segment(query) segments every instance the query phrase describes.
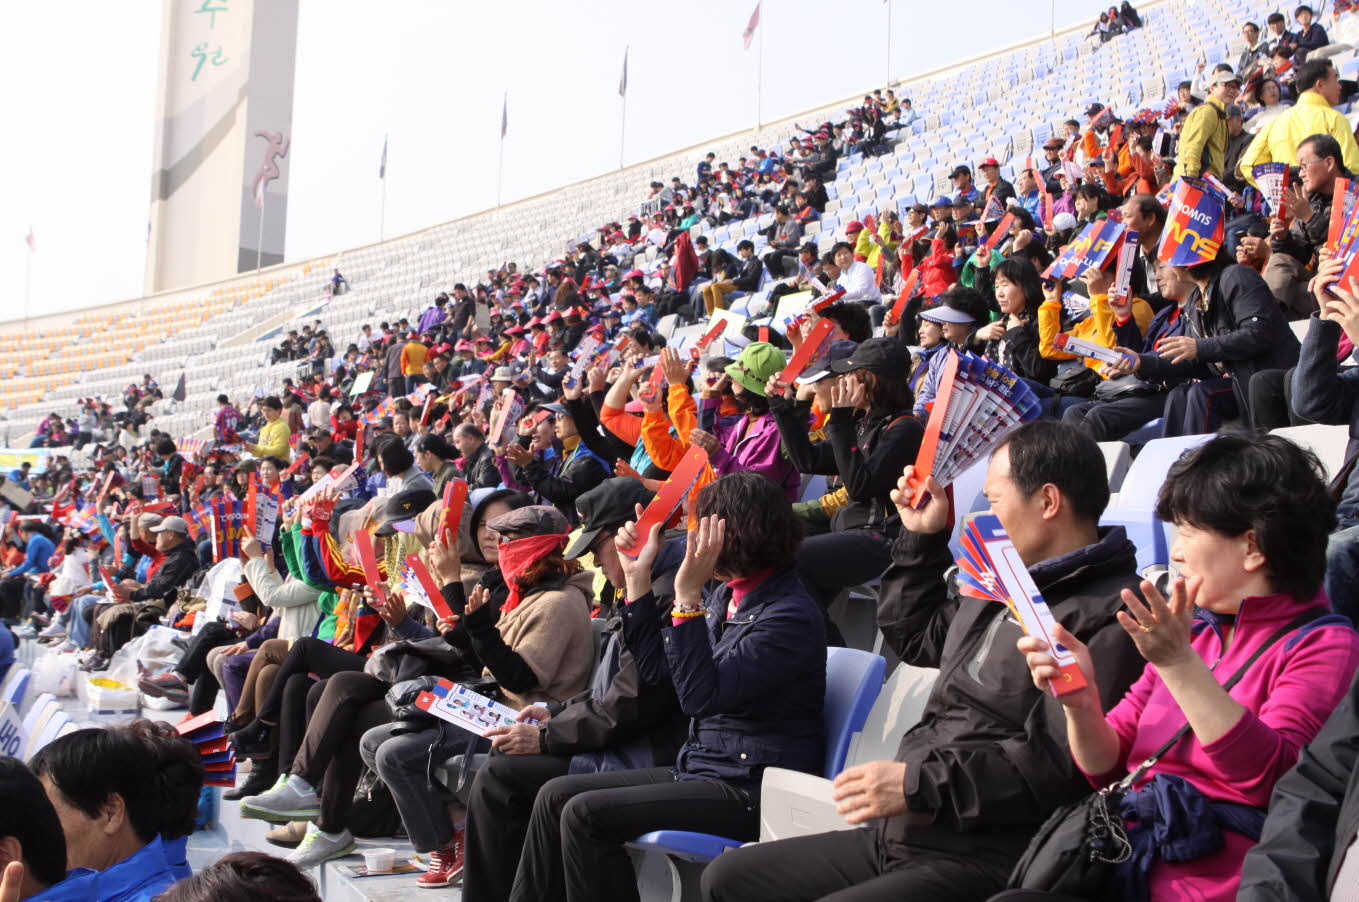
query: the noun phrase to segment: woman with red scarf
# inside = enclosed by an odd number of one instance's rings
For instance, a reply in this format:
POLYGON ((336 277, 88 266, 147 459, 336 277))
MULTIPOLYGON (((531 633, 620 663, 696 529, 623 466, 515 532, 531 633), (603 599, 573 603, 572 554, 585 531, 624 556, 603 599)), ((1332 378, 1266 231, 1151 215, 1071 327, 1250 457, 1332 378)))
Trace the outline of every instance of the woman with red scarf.
MULTIPOLYGON (((564 702, 586 688, 594 661, 590 619, 594 573, 563 557, 569 526, 564 516, 553 507, 529 505, 489 520, 487 527, 500 535, 498 563, 509 594, 496 613, 481 585, 472 591, 459 620, 486 669, 475 689, 519 710, 535 703, 564 702), (486 688, 486 680, 494 680, 494 688, 486 688)), ((421 731, 401 722, 374 727, 362 737, 361 755, 391 789, 407 833, 418 854, 431 853, 429 870, 417 880, 420 887, 446 887, 462 875, 465 810, 451 809, 442 798, 429 791, 428 762, 471 751, 472 735, 459 727, 438 721, 421 731)), ((437 580, 456 592, 462 590, 456 555, 446 554, 437 542, 429 548, 437 580)), ((439 630, 451 633, 455 621, 440 621, 439 630)))

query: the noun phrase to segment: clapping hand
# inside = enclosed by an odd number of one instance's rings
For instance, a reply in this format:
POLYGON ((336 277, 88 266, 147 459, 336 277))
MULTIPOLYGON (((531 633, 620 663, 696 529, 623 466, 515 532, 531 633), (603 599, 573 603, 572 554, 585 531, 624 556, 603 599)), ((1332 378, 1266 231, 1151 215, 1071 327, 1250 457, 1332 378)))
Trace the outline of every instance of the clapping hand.
POLYGON ((1180 577, 1174 580, 1171 597, 1168 601, 1150 581, 1143 580, 1139 586, 1147 603, 1145 605, 1130 588, 1122 590, 1122 598, 1129 610, 1117 613, 1118 620, 1148 662, 1159 667, 1175 664, 1196 655, 1190 644, 1195 606, 1202 580, 1196 577, 1190 581, 1180 577))

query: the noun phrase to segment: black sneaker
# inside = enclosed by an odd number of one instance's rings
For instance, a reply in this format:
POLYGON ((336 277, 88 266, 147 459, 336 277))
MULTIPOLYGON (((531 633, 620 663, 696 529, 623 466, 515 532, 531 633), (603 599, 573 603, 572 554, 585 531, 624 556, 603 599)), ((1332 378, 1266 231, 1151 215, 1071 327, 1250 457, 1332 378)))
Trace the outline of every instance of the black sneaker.
POLYGON ((269 758, 273 753, 273 728, 257 720, 248 726, 229 735, 232 744, 237 758, 248 758, 252 759, 269 758))
MULTIPOLYGON (((256 762, 245 782, 237 787, 223 792, 222 796, 223 800, 238 800, 245 797, 263 794, 271 788, 277 781, 278 776, 277 767, 263 762, 256 762)), ((300 844, 301 837, 297 840, 300 844)))

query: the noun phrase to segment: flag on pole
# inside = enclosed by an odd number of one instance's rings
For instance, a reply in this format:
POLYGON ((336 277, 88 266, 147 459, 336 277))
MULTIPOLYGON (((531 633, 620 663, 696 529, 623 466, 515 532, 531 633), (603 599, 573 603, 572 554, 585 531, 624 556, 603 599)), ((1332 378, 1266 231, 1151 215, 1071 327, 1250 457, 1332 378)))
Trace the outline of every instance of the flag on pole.
POLYGON ((743 34, 744 49, 749 49, 760 21, 760 2, 757 2, 746 27, 743 34))
POLYGON ((385 179, 385 174, 387 166, 388 148, 388 136, 384 134, 384 143, 380 159, 379 174, 379 179, 385 179))
POLYGON ((623 62, 618 92, 621 97, 625 97, 627 91, 628 69, 628 48, 625 48, 625 54, 623 62))
POLYGON ((507 91, 504 96, 502 108, 502 118, 500 132, 501 140, 505 137, 507 133, 508 120, 507 91))
POLYGON ((175 389, 172 395, 172 399, 178 402, 182 402, 186 400, 186 372, 181 372, 175 389))
POLYGON ((36 252, 36 245, 35 238, 31 224, 26 237, 26 243, 30 252, 36 252))

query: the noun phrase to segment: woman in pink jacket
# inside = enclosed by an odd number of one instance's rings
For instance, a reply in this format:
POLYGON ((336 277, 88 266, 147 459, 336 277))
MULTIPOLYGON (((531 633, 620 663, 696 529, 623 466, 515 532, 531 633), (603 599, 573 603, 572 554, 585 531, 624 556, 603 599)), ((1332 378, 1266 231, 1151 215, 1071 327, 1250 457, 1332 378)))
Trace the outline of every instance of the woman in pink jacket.
MULTIPOLYGON (((1150 666, 1106 715, 1099 699, 1088 688, 1061 696, 1073 758, 1095 787, 1107 787, 1133 771, 1187 723, 1191 729, 1158 760, 1125 798, 1122 811, 1132 848, 1131 860, 1118 868, 1123 898, 1131 900, 1234 900, 1244 856, 1258 838, 1271 790, 1337 706, 1359 664, 1359 639, 1347 620, 1332 614, 1321 587, 1327 537, 1335 514, 1315 457, 1286 439, 1270 435, 1222 435, 1184 454, 1170 471, 1159 495, 1156 514, 1180 529, 1170 555, 1179 572, 1169 601, 1148 582, 1141 583, 1145 603, 1126 589, 1120 621, 1150 666), (1221 686, 1273 638, 1229 692, 1221 686), (1153 831, 1165 831, 1159 843, 1151 839, 1153 831)), ((1036 684, 1045 688, 1061 674, 1042 639, 1020 639, 1036 684)), ((1095 670, 1086 647, 1058 625, 1055 638, 1074 653, 1088 678, 1095 670)), ((1014 891, 1002 895, 1008 900, 1058 898, 1049 894, 1014 891)))

